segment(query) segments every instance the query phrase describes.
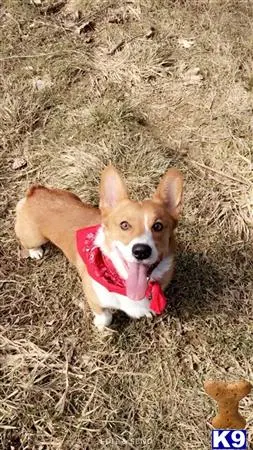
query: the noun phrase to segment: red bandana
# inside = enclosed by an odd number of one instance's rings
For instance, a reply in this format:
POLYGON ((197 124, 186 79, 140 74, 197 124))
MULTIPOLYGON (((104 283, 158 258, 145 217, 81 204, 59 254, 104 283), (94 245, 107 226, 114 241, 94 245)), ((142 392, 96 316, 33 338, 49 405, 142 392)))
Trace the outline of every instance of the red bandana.
MULTIPOLYGON (((97 226, 88 227, 81 229, 76 232, 76 240, 78 252, 85 264, 89 275, 96 281, 103 286, 110 292, 114 292, 126 296, 126 284, 124 279, 122 279, 115 269, 110 259, 101 253, 100 248, 94 245, 95 238, 100 225, 95 225, 97 226)), ((146 296, 150 301, 150 309, 157 314, 161 314, 164 310, 166 306, 166 298, 161 288, 160 284, 156 281, 148 281, 148 284, 146 292, 146 296)))

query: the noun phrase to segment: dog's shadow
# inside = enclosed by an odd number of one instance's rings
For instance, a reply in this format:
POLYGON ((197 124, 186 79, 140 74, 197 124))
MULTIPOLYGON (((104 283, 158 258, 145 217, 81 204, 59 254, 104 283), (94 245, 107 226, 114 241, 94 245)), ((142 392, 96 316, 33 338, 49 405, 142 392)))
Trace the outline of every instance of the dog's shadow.
POLYGON ((215 301, 222 293, 227 281, 224 272, 215 266, 210 259, 204 254, 191 252, 182 250, 177 256, 175 276, 166 291, 166 294, 173 314, 178 315, 186 315, 190 316, 199 312, 206 307, 211 298, 215 301))
MULTIPOLYGON (((174 316, 185 316, 189 317, 199 313, 208 306, 212 306, 207 304, 211 297, 215 302, 219 298, 226 284, 226 280, 221 271, 214 267, 213 263, 204 255, 200 253, 196 253, 182 250, 177 256, 176 261, 176 268, 175 275, 171 283, 166 290, 166 295, 168 299, 168 314, 174 316)), ((114 317, 113 328, 120 329, 127 327, 131 321, 123 312, 118 311, 114 317)))

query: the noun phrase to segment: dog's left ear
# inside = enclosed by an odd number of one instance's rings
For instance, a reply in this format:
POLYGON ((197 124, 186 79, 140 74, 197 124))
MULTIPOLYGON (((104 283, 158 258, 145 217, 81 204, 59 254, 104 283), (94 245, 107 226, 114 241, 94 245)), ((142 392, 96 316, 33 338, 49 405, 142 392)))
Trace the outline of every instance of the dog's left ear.
POLYGON ((179 215, 181 211, 182 202, 183 186, 183 177, 180 171, 174 168, 170 168, 164 176, 160 182, 154 194, 153 199, 161 203, 165 204, 168 209, 169 213, 176 222, 177 222, 179 215))

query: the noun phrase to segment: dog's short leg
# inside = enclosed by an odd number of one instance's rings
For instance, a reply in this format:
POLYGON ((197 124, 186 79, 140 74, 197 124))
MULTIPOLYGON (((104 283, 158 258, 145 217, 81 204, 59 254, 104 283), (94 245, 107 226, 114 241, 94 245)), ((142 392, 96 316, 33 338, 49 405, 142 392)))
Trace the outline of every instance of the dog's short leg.
POLYGON ((82 284, 85 296, 92 311, 94 315, 93 323, 98 329, 102 331, 106 327, 110 325, 112 321, 112 313, 107 309, 102 307, 96 294, 94 290, 89 276, 82 261, 79 258, 76 264, 82 280, 82 284))
POLYGON ((41 259, 43 256, 43 250, 41 246, 48 241, 42 234, 37 223, 36 223, 27 207, 27 199, 23 199, 18 202, 16 210, 16 215, 15 232, 21 243, 24 248, 29 250, 29 256, 33 259, 41 259))

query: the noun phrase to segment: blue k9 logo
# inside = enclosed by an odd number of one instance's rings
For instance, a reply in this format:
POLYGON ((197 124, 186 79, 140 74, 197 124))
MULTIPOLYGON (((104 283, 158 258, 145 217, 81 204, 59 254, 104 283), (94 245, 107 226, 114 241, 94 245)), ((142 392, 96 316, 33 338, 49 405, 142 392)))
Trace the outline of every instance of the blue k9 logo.
POLYGON ((247 450, 247 435, 246 430, 212 430, 212 450, 247 450))

